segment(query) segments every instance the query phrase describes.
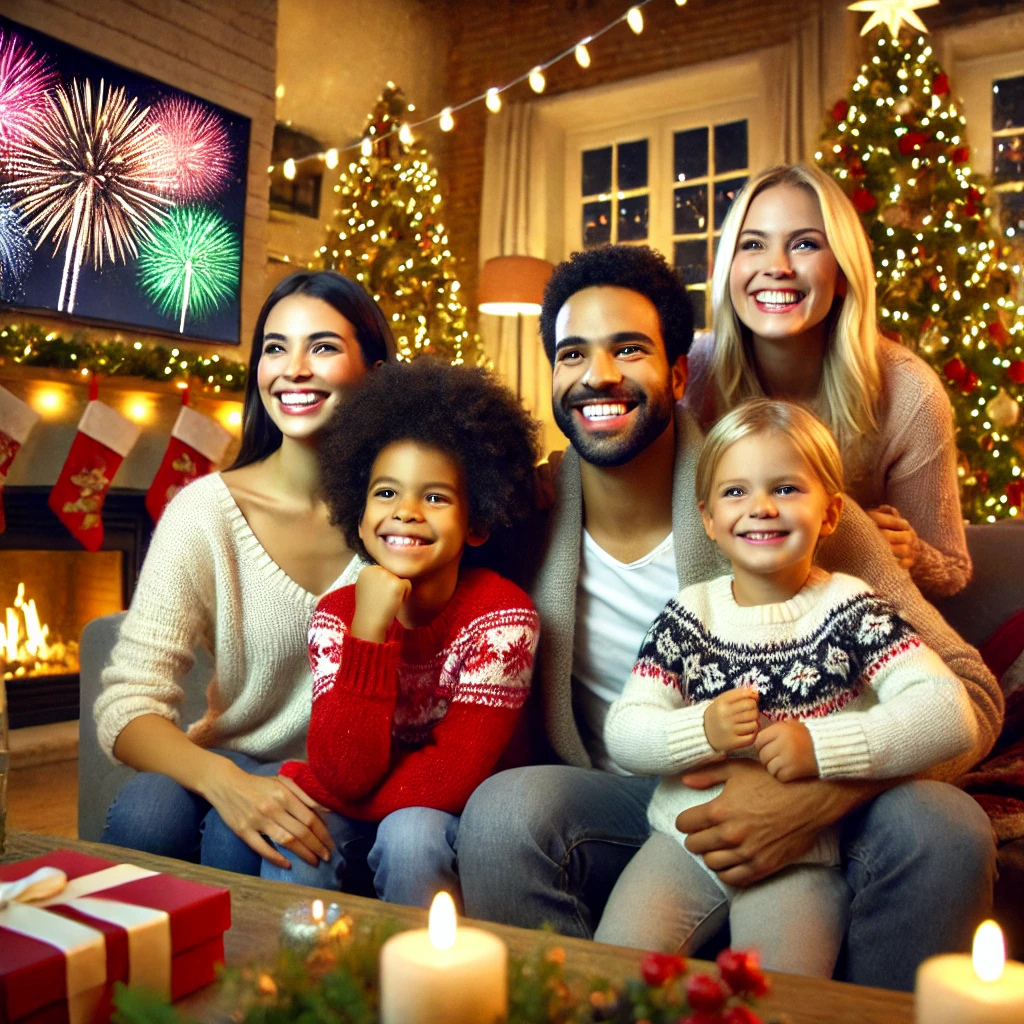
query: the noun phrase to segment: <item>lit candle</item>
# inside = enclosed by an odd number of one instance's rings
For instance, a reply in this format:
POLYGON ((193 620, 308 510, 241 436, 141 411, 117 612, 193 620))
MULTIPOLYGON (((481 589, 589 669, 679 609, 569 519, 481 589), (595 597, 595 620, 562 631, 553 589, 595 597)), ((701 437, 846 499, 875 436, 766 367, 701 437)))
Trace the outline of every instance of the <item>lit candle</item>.
POLYGON ((294 904, 286 909, 281 920, 280 939, 281 945, 302 952, 307 952, 333 938, 348 934, 350 927, 350 921, 338 904, 332 903, 326 907, 321 900, 294 904))
POLYGON ((1024 964, 1006 961, 1002 932, 994 921, 986 921, 979 927, 974 939, 973 955, 944 955, 930 958, 919 967, 916 980, 915 999, 917 1024, 1019 1024, 1024 1018, 1024 964))
POLYGON ((504 943, 491 933, 472 927, 457 927, 454 903, 447 893, 439 892, 432 903, 428 928, 404 932, 392 937, 382 947, 380 957, 381 1024, 481 1024, 495 1024, 507 1016, 507 950, 504 943))

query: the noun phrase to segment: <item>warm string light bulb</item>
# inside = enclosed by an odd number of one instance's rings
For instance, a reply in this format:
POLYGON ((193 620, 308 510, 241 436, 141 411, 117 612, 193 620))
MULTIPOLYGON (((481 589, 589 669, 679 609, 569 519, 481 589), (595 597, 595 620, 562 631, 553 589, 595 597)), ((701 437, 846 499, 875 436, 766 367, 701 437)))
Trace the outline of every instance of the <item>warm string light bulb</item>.
POLYGON ((365 157, 371 156, 373 151, 373 141, 367 136, 362 139, 360 146, 361 154, 365 157))
POLYGON ((546 86, 546 79, 540 66, 536 66, 529 74, 529 83, 531 88, 535 93, 539 94, 543 92, 546 86))
POLYGON ((412 145, 414 138, 411 127, 407 124, 403 124, 399 132, 399 138, 402 143, 407 146, 412 145))
POLYGON ((454 120, 451 108, 447 106, 441 113, 439 119, 439 126, 442 131, 449 132, 454 128, 454 120))
POLYGON ((643 14, 639 7, 631 7, 627 13, 626 18, 628 25, 633 32, 638 35, 642 33, 644 26, 643 14))
POLYGON ((337 148, 331 148, 326 151, 324 158, 326 166, 330 169, 334 169, 338 166, 339 160, 339 153, 337 148))
POLYGON ((575 58, 579 66, 585 69, 589 67, 591 63, 591 58, 589 51, 585 42, 581 42, 575 49, 575 58))
POLYGON ((685 6, 687 0, 675 0, 676 7, 677 6, 685 6))
POLYGON ((296 161, 292 158, 288 158, 283 165, 283 173, 285 178, 290 181, 296 177, 296 161))
POLYGON ((498 113, 501 109, 502 104, 499 89, 494 86, 487 90, 485 102, 488 110, 494 113, 498 113))

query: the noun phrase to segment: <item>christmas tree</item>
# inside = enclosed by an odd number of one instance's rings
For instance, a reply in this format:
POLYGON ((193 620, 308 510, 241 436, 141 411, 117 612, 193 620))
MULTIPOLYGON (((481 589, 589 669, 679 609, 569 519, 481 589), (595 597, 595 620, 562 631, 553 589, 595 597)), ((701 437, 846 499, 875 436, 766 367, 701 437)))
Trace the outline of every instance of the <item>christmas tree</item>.
POLYGON ((466 308, 459 298, 460 284, 447 233, 439 217, 442 197, 437 190, 437 174, 429 163, 427 151, 415 141, 408 125, 412 105, 407 103, 400 88, 389 82, 368 118, 358 159, 354 159, 343 168, 334 190, 338 203, 326 241, 310 265, 336 270, 363 284, 380 306, 391 325, 400 358, 408 360, 425 353, 439 354, 453 363, 478 363, 481 351, 478 337, 468 330, 466 308))
POLYGON ((956 418, 962 503, 965 518, 977 523, 1011 515, 1024 518, 1024 428, 1020 418, 1024 395, 1024 305, 1018 305, 1019 261, 991 223, 989 197, 970 169, 965 120, 953 100, 948 77, 936 61, 924 35, 903 33, 900 37, 881 33, 845 99, 835 103, 816 160, 840 182, 856 207, 872 242, 880 320, 884 332, 914 349, 934 367, 946 385, 956 418))

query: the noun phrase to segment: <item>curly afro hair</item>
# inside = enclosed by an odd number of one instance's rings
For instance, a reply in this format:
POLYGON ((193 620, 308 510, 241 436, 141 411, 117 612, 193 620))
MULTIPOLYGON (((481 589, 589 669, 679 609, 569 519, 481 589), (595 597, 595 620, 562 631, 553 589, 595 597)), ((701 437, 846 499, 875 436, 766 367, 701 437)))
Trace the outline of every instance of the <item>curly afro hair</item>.
POLYGON ((540 328, 544 347, 550 362, 554 364, 556 316, 566 301, 582 289, 598 286, 616 286, 637 292, 649 299, 658 311, 668 361, 671 366, 678 357, 688 353, 693 339, 693 313, 690 298, 677 271, 670 266, 662 255, 648 246, 618 245, 605 245, 572 254, 570 258, 557 266, 546 287, 540 317, 540 328))
POLYGON ((517 397, 492 374, 482 369, 450 365, 427 355, 412 362, 387 363, 371 373, 353 389, 324 432, 318 453, 322 477, 322 489, 333 523, 341 527, 350 547, 367 557, 358 533, 365 506, 371 471, 378 454, 392 443, 410 441, 443 451, 458 461, 466 485, 470 525, 476 531, 502 534, 530 516, 534 506, 534 470, 538 449, 539 426, 522 407, 517 397))

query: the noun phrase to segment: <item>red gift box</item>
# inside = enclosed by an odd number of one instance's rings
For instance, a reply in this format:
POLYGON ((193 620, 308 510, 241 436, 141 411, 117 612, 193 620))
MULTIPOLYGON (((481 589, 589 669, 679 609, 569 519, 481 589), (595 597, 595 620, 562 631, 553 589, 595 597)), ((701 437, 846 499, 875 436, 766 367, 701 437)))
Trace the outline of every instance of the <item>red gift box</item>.
POLYGON ((17 881, 46 866, 65 872, 68 888, 54 898, 34 904, 12 904, 0 912, 0 1024, 99 1024, 109 1018, 113 983, 146 984, 176 1000, 214 981, 216 966, 224 962, 223 934, 230 926, 230 891, 70 851, 60 851, 0 868, 0 883, 17 881))

